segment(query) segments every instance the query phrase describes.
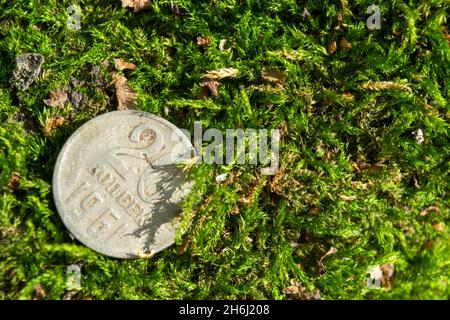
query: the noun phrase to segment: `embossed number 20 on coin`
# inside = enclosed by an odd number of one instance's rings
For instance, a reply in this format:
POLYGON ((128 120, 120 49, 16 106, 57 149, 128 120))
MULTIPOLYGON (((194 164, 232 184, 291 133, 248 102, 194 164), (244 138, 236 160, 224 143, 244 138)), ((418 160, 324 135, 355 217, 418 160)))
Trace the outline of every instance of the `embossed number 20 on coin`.
POLYGON ((188 138, 171 123, 161 118, 144 112, 128 110, 107 113, 91 120, 79 128, 68 140, 58 156, 53 175, 53 193, 57 209, 65 225, 79 241, 96 251, 109 256, 121 258, 130 258, 148 255, 161 251, 173 243, 179 225, 180 201, 188 194, 192 187, 192 182, 178 164, 194 154, 193 148, 188 138))

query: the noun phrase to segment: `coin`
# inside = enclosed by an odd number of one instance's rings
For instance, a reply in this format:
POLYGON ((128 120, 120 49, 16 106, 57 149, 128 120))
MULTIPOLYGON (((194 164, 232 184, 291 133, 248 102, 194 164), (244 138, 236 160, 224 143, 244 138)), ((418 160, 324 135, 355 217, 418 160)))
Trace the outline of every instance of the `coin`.
POLYGON ((130 258, 150 256, 173 244, 180 222, 180 203, 192 189, 193 183, 187 172, 181 168, 180 162, 195 156, 192 144, 182 131, 168 121, 151 114, 135 110, 108 112, 89 121, 76 130, 63 147, 56 162, 53 175, 53 194, 57 210, 65 226, 81 243, 98 252, 115 258, 130 258))

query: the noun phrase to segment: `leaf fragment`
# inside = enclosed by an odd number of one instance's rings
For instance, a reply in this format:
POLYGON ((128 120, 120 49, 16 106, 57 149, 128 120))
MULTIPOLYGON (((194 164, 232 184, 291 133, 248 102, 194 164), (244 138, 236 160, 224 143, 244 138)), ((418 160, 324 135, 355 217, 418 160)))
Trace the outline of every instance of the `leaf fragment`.
POLYGON ((151 0, 121 0, 122 4, 122 7, 128 7, 133 8, 134 12, 138 12, 142 10, 147 9, 151 7, 151 0))
POLYGON ((123 76, 116 72, 112 74, 113 83, 116 90, 116 96, 118 101, 117 110, 134 109, 137 105, 137 95, 129 85, 127 79, 123 76))
POLYGON ((60 116, 56 116, 56 117, 49 118, 45 121, 44 126, 44 131, 45 135, 49 136, 53 131, 55 129, 63 125, 65 121, 65 119, 64 118, 60 116))
POLYGON ((124 60, 119 58, 115 58, 114 60, 115 66, 116 69, 120 71, 125 70, 134 70, 136 69, 136 65, 132 63, 124 61, 124 60))
POLYGON ((287 75, 283 72, 276 68, 273 68, 269 69, 263 69, 261 75, 263 79, 270 82, 275 83, 281 86, 283 85, 287 78, 287 75))

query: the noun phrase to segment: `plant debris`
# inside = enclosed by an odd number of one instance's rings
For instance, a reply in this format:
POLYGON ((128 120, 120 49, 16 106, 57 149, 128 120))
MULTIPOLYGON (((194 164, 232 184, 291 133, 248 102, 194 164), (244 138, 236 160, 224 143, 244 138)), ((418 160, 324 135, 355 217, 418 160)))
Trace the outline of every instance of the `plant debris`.
POLYGON ((16 190, 18 187, 20 183, 20 175, 16 172, 12 172, 8 181, 6 185, 7 188, 11 190, 16 190))
POLYGON ((137 95, 129 85, 127 79, 123 76, 116 72, 112 74, 113 83, 116 91, 116 96, 118 101, 117 110, 135 109, 137 105, 137 95))
POLYGON ((21 55, 16 58, 16 66, 12 76, 11 81, 12 85, 21 91, 26 91, 34 81, 41 71, 41 67, 44 62, 44 58, 41 54, 35 53, 27 53, 21 55))
POLYGON ((120 71, 125 70, 134 70, 136 69, 136 65, 132 63, 127 62, 122 59, 118 58, 114 58, 115 68, 120 71))
POLYGON ((216 97, 220 94, 218 92, 219 82, 215 80, 207 78, 204 79, 203 78, 200 84, 202 90, 200 93, 200 98, 203 99, 210 93, 212 97, 216 97))
POLYGON ((50 92, 49 95, 49 99, 44 99, 44 102, 47 106, 54 107, 64 108, 65 104, 68 100, 68 96, 67 92, 63 89, 61 88, 50 92))
POLYGON ((61 116, 57 116, 55 117, 49 118, 45 121, 43 130, 44 130, 45 135, 50 136, 54 129, 55 129, 61 126, 65 123, 65 119, 61 116))
POLYGON ((151 7, 151 0, 121 0, 122 4, 122 7, 128 7, 133 8, 134 12, 138 12, 142 10, 147 9, 151 7))
POLYGON ((323 259, 330 255, 335 254, 337 252, 337 248, 333 247, 331 247, 328 252, 323 255, 318 262, 319 270, 319 274, 323 274, 326 273, 326 269, 323 263, 323 259))
POLYGON ((211 41, 209 37, 203 37, 199 36, 198 38, 197 36, 196 42, 198 46, 203 47, 207 47, 210 43, 211 41))
POLYGON ((270 69, 263 69, 261 75, 264 80, 277 84, 277 85, 282 86, 286 80, 287 78, 287 74, 283 73, 283 72, 276 68, 272 68, 270 69))
POLYGON ((337 52, 337 45, 336 41, 332 41, 329 45, 328 48, 328 52, 329 54, 333 54, 337 52))
POLYGON ((293 279, 291 279, 290 282, 290 286, 285 288, 282 290, 285 295, 290 299, 295 300, 322 300, 319 289, 311 293, 306 291, 306 290, 305 286, 304 288, 301 283, 297 282, 293 279))

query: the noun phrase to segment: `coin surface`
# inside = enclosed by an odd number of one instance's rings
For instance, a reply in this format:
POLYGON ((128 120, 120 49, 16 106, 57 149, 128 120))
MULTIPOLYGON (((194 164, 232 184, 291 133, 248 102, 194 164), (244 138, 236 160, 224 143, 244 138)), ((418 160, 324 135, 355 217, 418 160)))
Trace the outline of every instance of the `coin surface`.
POLYGON ((63 147, 58 157, 53 174, 53 193, 57 209, 66 227, 83 244, 100 253, 117 258, 131 258, 149 256, 173 244, 180 221, 180 203, 192 189, 193 183, 186 172, 180 166, 181 161, 191 158, 194 153, 192 144, 182 131, 166 120, 151 114, 134 110, 108 112, 89 121, 76 130, 63 147))

